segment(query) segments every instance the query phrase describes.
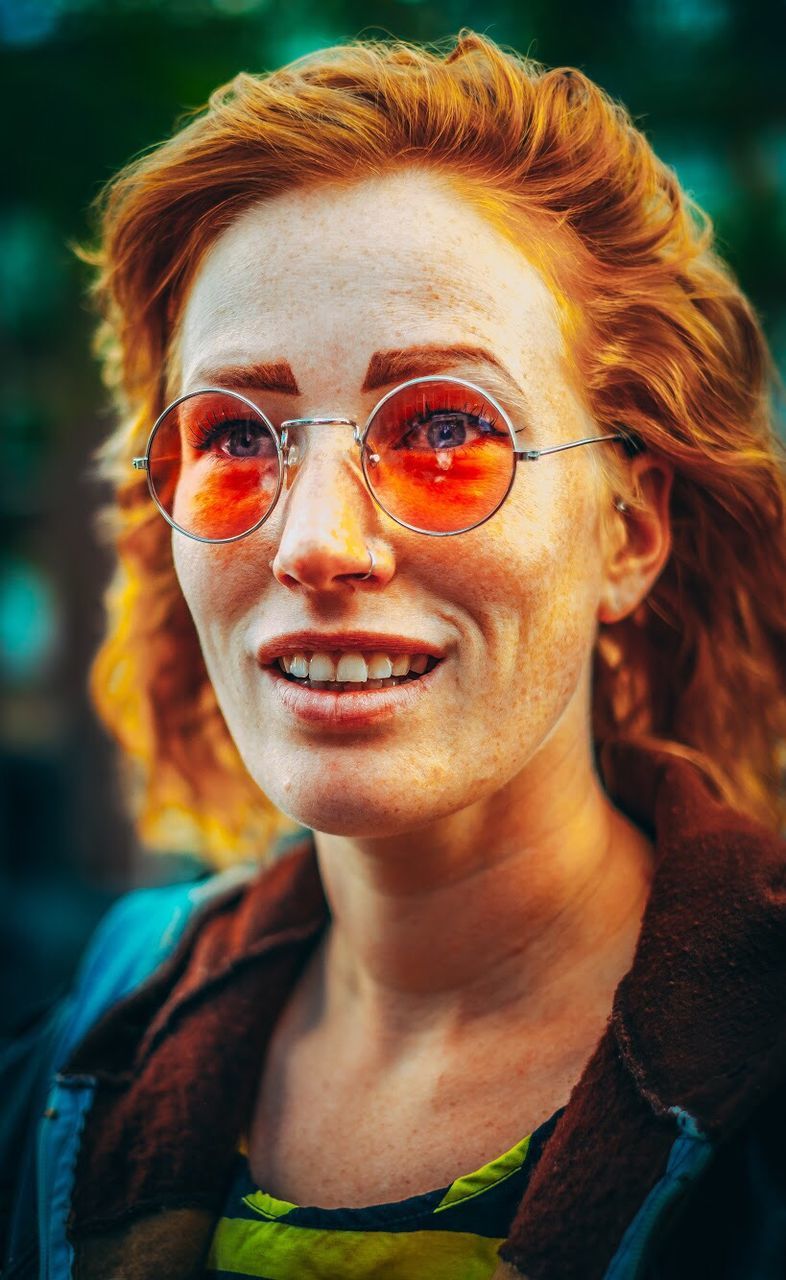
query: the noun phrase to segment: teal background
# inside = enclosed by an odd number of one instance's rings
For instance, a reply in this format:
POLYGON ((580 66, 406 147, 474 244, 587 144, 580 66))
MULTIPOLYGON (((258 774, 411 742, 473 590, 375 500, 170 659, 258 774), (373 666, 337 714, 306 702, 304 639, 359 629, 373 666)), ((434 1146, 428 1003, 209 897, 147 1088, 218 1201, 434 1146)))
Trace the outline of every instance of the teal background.
POLYGON ((548 64, 578 66, 627 106, 658 152, 715 220, 719 244, 757 308, 781 369, 786 361, 786 5, 771 0, 606 0, 600 5, 562 0, 373 0, 168 0, 0 0, 0 64, 6 144, 0 213, 0 323, 3 327, 0 600, 0 641, 3 856, 0 872, 4 966, 19 1007, 27 1011, 65 983, 87 932, 112 896, 130 882, 165 879, 193 873, 191 857, 152 858, 138 847, 122 811, 110 745, 92 717, 85 693, 86 670, 102 629, 101 598, 110 564, 93 537, 90 515, 104 496, 89 476, 89 458, 111 419, 89 350, 92 322, 83 298, 87 277, 68 246, 89 236, 88 206, 104 182, 130 157, 171 131, 181 111, 201 105, 211 90, 240 70, 265 71, 319 46, 359 36, 437 41, 469 25, 548 64))

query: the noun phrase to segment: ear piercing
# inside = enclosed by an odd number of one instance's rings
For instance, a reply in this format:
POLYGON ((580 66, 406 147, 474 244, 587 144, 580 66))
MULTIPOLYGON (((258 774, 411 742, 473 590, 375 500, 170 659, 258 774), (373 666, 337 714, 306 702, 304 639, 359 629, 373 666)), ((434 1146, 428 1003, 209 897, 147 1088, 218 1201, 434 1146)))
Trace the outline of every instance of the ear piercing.
POLYGON ((617 510, 621 512, 625 512, 629 510, 628 506, 621 498, 617 497, 614 501, 614 505, 617 510))

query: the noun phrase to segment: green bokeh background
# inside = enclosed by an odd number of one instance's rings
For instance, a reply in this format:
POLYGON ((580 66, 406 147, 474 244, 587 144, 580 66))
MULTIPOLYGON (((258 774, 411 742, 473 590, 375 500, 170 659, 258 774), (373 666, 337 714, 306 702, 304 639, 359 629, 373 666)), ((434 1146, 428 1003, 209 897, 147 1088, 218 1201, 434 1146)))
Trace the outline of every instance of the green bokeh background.
POLYGON ((11 958, 24 957, 25 975, 11 979, 19 1002, 33 1005, 66 979, 88 929, 114 893, 132 881, 167 879, 193 872, 187 850, 181 858, 153 859, 138 847, 121 808, 111 747, 92 717, 85 691, 86 670, 102 628, 101 597, 111 567, 92 533, 91 514, 103 496, 89 476, 89 458, 109 422, 108 406, 89 352, 92 321, 84 299, 87 276, 68 246, 89 236, 88 207, 104 182, 130 157, 170 132, 182 111, 202 105, 211 90, 240 70, 265 71, 319 46, 361 36, 439 41, 467 25, 550 65, 577 65, 627 106, 656 149, 715 220, 719 244, 759 312, 781 370, 786 365, 786 4, 776 0, 606 0, 602 5, 555 0, 205 0, 0 0, 0 52, 7 148, 0 212, 0 322, 3 327, 0 632, 3 858, 0 879, 5 922, 0 930, 11 958))

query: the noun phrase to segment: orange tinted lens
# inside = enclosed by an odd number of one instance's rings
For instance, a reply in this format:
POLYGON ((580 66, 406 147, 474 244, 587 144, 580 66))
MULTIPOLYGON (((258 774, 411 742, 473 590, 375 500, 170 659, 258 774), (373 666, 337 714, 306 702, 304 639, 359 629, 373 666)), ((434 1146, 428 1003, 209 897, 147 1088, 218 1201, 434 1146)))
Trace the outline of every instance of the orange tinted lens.
POLYGON ((393 516, 421 531, 452 533, 470 528, 487 518, 503 500, 510 486, 515 463, 511 433, 499 412, 485 397, 468 387, 448 382, 421 383, 398 391, 385 402, 373 420, 366 438, 365 464, 369 482, 380 503, 393 516))
POLYGON ((269 512, 278 490, 279 466, 275 437, 260 414, 242 400, 228 393, 205 392, 194 395, 174 406, 160 422, 150 449, 149 472, 152 488, 160 505, 180 528, 199 537, 214 540, 233 538, 251 529, 269 512))

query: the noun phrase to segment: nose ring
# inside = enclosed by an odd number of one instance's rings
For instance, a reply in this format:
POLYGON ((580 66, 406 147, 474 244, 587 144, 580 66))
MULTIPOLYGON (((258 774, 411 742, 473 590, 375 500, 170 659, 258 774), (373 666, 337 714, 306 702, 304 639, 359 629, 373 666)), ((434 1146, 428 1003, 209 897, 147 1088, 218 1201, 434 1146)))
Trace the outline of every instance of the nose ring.
POLYGON ((365 580, 372 576, 375 568, 375 560, 373 552, 367 546, 367 550, 369 554, 371 563, 369 571, 363 575, 359 575, 358 580, 365 580))

